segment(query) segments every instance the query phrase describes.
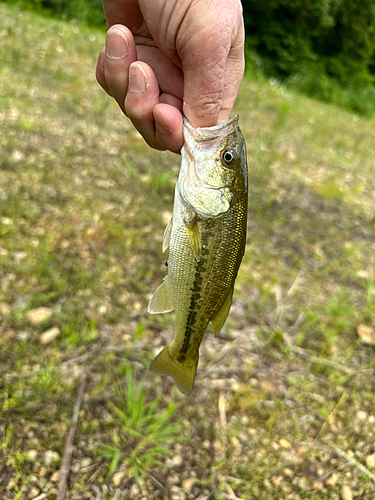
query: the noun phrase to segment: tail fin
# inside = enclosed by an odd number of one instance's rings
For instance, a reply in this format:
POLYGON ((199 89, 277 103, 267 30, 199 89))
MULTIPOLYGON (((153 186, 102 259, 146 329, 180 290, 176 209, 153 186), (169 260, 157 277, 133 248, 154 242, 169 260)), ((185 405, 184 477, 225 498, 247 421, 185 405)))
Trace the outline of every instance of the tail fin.
POLYGON ((188 396, 192 391, 194 383, 198 360, 198 353, 195 361, 187 360, 181 362, 171 356, 169 348, 171 347, 169 343, 156 357, 152 362, 149 369, 156 374, 172 376, 179 390, 188 396))

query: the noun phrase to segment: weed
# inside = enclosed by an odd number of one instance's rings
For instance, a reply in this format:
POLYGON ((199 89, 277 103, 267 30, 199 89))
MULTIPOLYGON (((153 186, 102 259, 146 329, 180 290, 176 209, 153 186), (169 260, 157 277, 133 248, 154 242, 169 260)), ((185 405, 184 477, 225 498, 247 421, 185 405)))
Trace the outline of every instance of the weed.
POLYGON ((131 367, 127 366, 125 370, 125 387, 115 384, 117 404, 109 402, 108 406, 112 416, 111 444, 102 444, 97 451, 97 454, 110 460, 109 471, 110 476, 114 473, 119 465, 123 464, 126 466, 128 475, 138 480, 151 468, 165 465, 160 459, 170 454, 167 444, 171 442, 175 442, 180 440, 181 431, 179 422, 172 421, 171 418, 175 410, 174 403, 169 404, 167 408, 161 409, 161 396, 147 402, 148 392, 143 382, 137 383, 134 371, 131 367))

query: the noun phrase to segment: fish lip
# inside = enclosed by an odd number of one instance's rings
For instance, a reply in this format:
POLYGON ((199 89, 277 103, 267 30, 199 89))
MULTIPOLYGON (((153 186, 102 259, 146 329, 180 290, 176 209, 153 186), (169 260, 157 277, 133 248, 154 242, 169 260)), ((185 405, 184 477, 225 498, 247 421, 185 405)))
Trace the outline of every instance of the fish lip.
POLYGON ((239 115, 237 114, 225 122, 221 124, 215 126, 209 127, 202 127, 194 128, 189 122, 187 118, 183 114, 183 123, 185 129, 194 140, 196 142, 203 142, 210 141, 216 139, 220 137, 224 137, 239 126, 239 115))

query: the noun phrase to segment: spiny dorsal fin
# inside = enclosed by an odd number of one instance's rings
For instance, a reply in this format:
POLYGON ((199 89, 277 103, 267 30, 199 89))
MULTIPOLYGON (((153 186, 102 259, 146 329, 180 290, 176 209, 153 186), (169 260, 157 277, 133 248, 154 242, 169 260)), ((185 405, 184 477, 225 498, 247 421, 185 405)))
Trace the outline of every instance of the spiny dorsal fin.
POLYGON ((229 313, 232 302, 233 293, 233 289, 231 289, 223 305, 217 314, 213 319, 212 321, 213 333, 215 337, 217 336, 224 324, 229 313))
POLYGON ((167 275, 161 285, 157 288, 150 301, 148 305, 148 312, 152 314, 165 313, 173 311, 174 308, 172 304, 168 282, 168 277, 167 275))
POLYGON ((200 234, 199 227, 196 221, 194 219, 191 223, 187 224, 185 224, 187 231, 189 239, 190 244, 194 254, 195 259, 199 262, 200 261, 201 253, 201 247, 202 247, 200 234))
POLYGON ((170 240, 172 228, 172 221, 173 219, 171 218, 164 232, 163 238, 162 249, 163 253, 166 251, 170 244, 170 240))

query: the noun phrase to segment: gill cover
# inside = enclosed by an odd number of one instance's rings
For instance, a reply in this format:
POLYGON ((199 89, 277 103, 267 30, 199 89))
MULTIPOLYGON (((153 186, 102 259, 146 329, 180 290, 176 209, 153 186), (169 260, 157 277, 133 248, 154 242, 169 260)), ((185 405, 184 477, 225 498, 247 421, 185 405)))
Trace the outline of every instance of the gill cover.
POLYGON ((194 129, 185 117, 183 130, 184 136, 184 146, 181 151, 182 159, 178 187, 182 199, 185 205, 203 220, 218 216, 226 212, 229 208, 232 197, 230 186, 233 174, 221 164, 221 152, 223 148, 223 140, 232 132, 238 129, 238 114, 224 124, 212 127, 194 129))

